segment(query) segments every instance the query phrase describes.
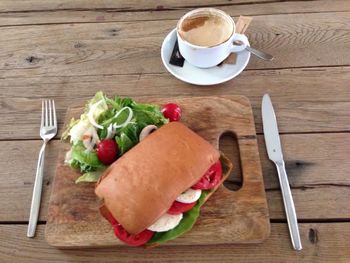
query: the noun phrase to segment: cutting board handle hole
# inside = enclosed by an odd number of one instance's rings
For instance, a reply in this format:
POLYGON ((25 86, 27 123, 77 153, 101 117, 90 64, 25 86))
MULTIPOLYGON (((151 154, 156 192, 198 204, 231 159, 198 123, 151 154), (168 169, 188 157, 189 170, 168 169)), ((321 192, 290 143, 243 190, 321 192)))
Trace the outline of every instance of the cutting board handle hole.
POLYGON ((243 181, 242 175, 240 154, 237 137, 236 136, 233 132, 224 132, 220 137, 219 141, 219 145, 220 151, 222 151, 226 156, 226 157, 230 159, 233 164, 233 170, 231 174, 228 178, 224 183, 224 186, 228 189, 232 191, 237 191, 242 187, 243 181))

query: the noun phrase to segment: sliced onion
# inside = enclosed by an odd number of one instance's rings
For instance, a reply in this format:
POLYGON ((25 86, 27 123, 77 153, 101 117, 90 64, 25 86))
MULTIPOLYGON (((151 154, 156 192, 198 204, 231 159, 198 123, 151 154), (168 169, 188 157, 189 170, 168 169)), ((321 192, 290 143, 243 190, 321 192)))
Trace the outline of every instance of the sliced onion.
POLYGON ((102 129, 103 129, 103 126, 98 124, 95 120, 93 115, 96 109, 100 104, 104 102, 105 101, 101 100, 95 103, 96 104, 91 105, 88 113, 87 116, 91 124, 97 128, 102 129))
POLYGON ((129 113, 128 118, 123 122, 125 123, 119 124, 114 124, 113 127, 115 129, 119 128, 124 127, 130 122, 133 116, 133 112, 131 108, 129 107, 124 107, 118 111, 115 115, 114 118, 117 118, 124 110, 128 109, 129 113))
POLYGON ((115 135, 116 131, 113 126, 113 124, 110 124, 107 129, 107 135, 105 139, 112 139, 115 135))
POLYGON ((148 126, 144 127, 140 133, 139 137, 139 141, 141 141, 145 138, 150 134, 156 130, 158 129, 158 127, 154 125, 146 125, 148 126))
POLYGON ((116 129, 119 128, 124 127, 130 123, 133 116, 133 112, 131 108, 129 107, 124 107, 117 112, 113 118, 117 118, 121 113, 122 112, 127 109, 129 112, 129 114, 127 118, 124 122, 125 123, 119 124, 110 124, 107 129, 107 134, 106 139, 111 139, 115 136, 116 132, 116 129))

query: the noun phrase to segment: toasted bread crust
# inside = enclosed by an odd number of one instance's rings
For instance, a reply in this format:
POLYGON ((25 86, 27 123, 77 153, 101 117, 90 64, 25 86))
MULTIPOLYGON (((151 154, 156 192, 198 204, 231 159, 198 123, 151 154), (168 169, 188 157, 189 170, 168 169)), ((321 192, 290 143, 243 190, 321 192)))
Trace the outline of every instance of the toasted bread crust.
POLYGON ((95 193, 104 200, 104 204, 121 225, 131 234, 138 234, 152 224, 168 210, 177 196, 186 190, 198 181, 209 168, 212 165, 219 159, 220 153, 209 143, 184 125, 178 122, 173 122, 165 125, 147 137, 120 158, 107 169, 96 186, 95 193))

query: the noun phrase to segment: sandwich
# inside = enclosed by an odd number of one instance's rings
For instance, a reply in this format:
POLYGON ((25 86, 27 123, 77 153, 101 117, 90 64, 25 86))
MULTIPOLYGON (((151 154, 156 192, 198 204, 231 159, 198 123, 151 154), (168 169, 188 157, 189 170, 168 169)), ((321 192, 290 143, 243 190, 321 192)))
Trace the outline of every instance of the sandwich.
POLYGON ((103 173, 96 184, 95 192, 101 201, 100 214, 111 224, 117 238, 131 246, 154 246, 176 238, 191 229, 195 223, 199 215, 201 207, 223 182, 231 172, 232 163, 208 142, 183 124, 179 122, 169 122, 151 133, 108 167, 103 173))

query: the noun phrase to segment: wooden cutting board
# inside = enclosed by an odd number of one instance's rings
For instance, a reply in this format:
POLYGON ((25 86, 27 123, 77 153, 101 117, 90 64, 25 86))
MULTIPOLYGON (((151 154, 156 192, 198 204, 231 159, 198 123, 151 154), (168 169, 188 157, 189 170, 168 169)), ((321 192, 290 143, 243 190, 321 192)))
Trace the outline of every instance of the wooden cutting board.
MULTIPOLYGON (((237 136, 241 162, 243 183, 242 188, 237 191, 230 191, 222 185, 212 196, 202 208, 200 217, 192 230, 180 237, 165 244, 168 245, 200 245, 234 243, 256 243, 261 242, 269 236, 270 228, 268 210, 257 143, 255 127, 252 110, 249 100, 242 96, 227 96, 221 97, 169 98, 143 101, 161 104, 172 102, 179 104, 183 112, 181 121, 210 142, 216 147, 219 147, 219 137, 226 132, 232 132, 237 136)), ((110 225, 98 212, 98 203, 94 191, 94 184, 85 183, 79 184, 74 183, 79 173, 64 165, 64 155, 70 146, 68 142, 62 142, 61 151, 59 157, 49 205, 45 236, 48 243, 53 246, 63 248, 90 247, 121 246, 125 245, 116 238, 110 225)), ((65 124, 73 117, 78 118, 83 110, 80 106, 80 108, 68 108, 65 124)))

